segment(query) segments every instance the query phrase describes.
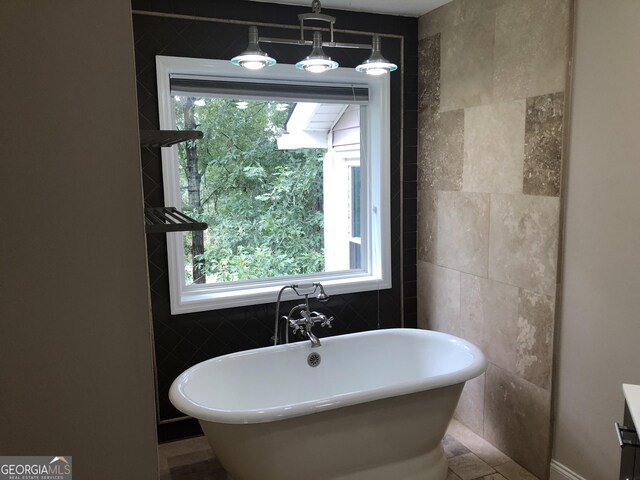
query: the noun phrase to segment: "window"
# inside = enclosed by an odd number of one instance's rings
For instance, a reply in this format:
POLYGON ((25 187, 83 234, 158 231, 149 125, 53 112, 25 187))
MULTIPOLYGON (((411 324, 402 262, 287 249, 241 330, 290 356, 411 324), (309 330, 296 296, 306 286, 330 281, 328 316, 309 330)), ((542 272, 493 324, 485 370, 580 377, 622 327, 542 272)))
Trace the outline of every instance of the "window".
POLYGON ((177 207, 210 225, 207 232, 167 233, 172 314, 176 314, 274 301, 278 288, 284 284, 322 281, 331 295, 390 287, 389 192, 389 135, 388 78, 371 78, 342 68, 318 76, 296 70, 293 66, 279 65, 257 72, 242 71, 228 62, 157 56, 160 129, 202 129, 204 139, 162 149, 165 205, 177 207))

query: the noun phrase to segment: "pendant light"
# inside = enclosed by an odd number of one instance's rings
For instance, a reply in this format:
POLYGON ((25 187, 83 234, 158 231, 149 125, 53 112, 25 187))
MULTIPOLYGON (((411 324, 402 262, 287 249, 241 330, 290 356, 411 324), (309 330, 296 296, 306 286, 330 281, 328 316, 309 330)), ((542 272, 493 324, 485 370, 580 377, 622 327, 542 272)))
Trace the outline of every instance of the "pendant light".
POLYGON ((258 30, 256 26, 249 26, 249 43, 247 49, 239 55, 231 59, 231 62, 235 65, 241 66, 251 70, 256 70, 261 69, 266 66, 271 66, 276 64, 276 60, 260 49, 258 30))
POLYGON ((361 64, 356 67, 356 71, 376 76, 383 75, 396 70, 398 67, 384 58, 381 52, 381 41, 379 35, 374 35, 372 41, 372 52, 369 58, 361 64))
POLYGON ((324 52, 322 48, 322 33, 314 30, 312 50, 310 54, 304 59, 295 64, 296 68, 313 73, 320 73, 337 68, 339 65, 328 56, 324 52))

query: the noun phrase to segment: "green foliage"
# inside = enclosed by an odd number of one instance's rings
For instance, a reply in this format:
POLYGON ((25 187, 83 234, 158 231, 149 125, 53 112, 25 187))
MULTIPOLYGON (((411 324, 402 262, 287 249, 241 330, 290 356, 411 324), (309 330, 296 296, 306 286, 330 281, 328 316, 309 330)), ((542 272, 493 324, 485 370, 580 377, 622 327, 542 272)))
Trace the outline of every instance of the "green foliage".
MULTIPOLYGON (((208 98, 199 100, 194 108, 197 128, 204 132, 204 138, 196 142, 201 205, 192 205, 188 202, 185 145, 180 146, 180 176, 184 211, 210 226, 205 235, 205 253, 190 261, 203 262, 208 282, 256 279, 316 272, 324 270, 322 192, 322 172, 324 151, 320 149, 290 151, 277 149, 276 138, 284 127, 288 112, 277 110, 275 102, 249 101, 246 110, 237 108, 235 100, 208 98)), ((190 247, 190 235, 185 235, 185 263, 189 263, 190 247)), ((176 101, 176 112, 181 112, 185 99, 179 97, 176 101)), ((178 129, 184 128, 181 115, 176 114, 178 129)), ((186 275, 191 276, 191 265, 186 265, 186 275)))

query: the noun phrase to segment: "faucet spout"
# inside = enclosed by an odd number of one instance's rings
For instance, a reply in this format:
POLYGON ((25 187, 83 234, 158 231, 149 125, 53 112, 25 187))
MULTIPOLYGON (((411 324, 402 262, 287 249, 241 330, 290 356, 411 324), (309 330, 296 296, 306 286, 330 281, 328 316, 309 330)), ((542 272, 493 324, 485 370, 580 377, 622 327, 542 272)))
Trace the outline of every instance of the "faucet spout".
POLYGON ((307 336, 311 343, 311 347, 314 348, 319 347, 321 346, 321 342, 319 338, 314 334, 313 333, 309 327, 305 332, 307 336))

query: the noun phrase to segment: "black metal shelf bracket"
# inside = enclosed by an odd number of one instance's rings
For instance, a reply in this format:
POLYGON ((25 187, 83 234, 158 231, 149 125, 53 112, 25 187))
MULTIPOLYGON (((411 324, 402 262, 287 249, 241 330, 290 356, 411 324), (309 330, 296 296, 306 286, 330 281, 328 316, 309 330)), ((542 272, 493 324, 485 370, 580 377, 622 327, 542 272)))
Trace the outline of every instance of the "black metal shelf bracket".
POLYGON ((149 208, 145 208, 145 229, 146 233, 162 233, 184 231, 202 231, 208 228, 208 223, 200 222, 188 216, 174 207, 153 207, 149 208))
POLYGON ((140 130, 140 141, 141 145, 151 147, 169 147, 182 142, 193 140, 202 139, 203 137, 203 132, 195 130, 187 130, 183 131, 175 130, 140 130))

